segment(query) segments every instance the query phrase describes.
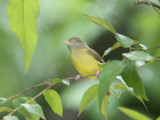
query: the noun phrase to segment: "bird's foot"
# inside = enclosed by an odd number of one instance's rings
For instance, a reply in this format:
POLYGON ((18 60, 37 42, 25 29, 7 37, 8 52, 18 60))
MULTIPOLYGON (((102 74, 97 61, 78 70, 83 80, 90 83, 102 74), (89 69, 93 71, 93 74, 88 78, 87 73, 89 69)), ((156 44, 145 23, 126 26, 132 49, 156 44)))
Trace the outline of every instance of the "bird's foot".
POLYGON ((100 72, 99 69, 96 73, 96 76, 99 81, 100 72))
POLYGON ((76 76, 75 79, 75 80, 79 81, 77 80, 81 80, 81 81, 84 85, 84 82, 81 75, 80 74, 76 76))

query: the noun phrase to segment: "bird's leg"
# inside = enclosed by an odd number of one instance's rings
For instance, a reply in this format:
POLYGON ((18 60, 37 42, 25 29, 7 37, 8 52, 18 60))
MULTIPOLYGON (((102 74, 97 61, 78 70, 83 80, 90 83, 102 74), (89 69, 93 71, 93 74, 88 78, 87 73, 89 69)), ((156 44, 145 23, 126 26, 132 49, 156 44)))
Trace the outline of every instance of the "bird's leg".
POLYGON ((100 72, 99 69, 96 73, 96 76, 99 81, 100 72))
POLYGON ((81 80, 81 81, 84 85, 84 82, 81 75, 80 74, 76 76, 75 79, 75 80, 79 81, 77 80, 81 80))

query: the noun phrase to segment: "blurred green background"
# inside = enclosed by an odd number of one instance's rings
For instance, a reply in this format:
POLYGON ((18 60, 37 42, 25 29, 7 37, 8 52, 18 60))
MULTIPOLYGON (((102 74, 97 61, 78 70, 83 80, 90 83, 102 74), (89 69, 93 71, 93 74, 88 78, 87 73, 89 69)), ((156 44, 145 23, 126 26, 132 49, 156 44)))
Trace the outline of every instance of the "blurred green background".
MULTIPOLYGON (((8 1, 4 0, 0 3, 0 97, 4 97, 7 98, 20 92, 25 89, 42 82, 45 80, 58 77, 63 78, 73 76, 77 74, 70 61, 68 48, 62 43, 71 37, 76 36, 81 38, 87 42, 89 46, 97 51, 101 56, 107 48, 112 46, 116 41, 112 33, 94 24, 84 17, 83 14, 87 14, 92 16, 96 16, 107 19, 115 28, 117 32, 139 41, 148 47, 157 46, 160 42, 160 19, 157 13, 152 9, 154 8, 144 5, 134 5, 135 0, 61 0, 39 0, 40 4, 40 14, 38 20, 38 41, 36 49, 34 53, 30 67, 27 73, 24 75, 24 53, 17 36, 11 31, 9 24, 9 20, 6 9, 8 1)), ((143 81, 146 93, 150 101, 145 103, 150 111, 148 113, 143 106, 138 100, 127 93, 124 93, 118 100, 114 97, 110 97, 109 110, 109 120, 131 120, 116 108, 122 106, 134 109, 149 116, 154 119, 160 115, 160 63, 157 62, 140 68, 139 67, 138 72, 143 81)), ((50 107, 47 104, 42 95, 37 101, 43 108, 47 120, 101 120, 102 118, 99 112, 97 98, 86 108, 79 118, 77 118, 81 99, 83 94, 87 88, 95 83, 97 81, 88 81, 86 80, 84 85, 80 82, 72 82, 70 87, 60 86, 56 86, 52 89, 56 89, 60 93, 64 109, 64 113, 63 118, 61 118, 52 112, 50 107)), ((121 53, 129 50, 120 48, 105 57, 105 61, 112 59, 122 59, 121 53)), ((28 96, 33 96, 44 88, 42 87, 27 93, 28 96)), ((160 54, 160 49, 148 51, 154 56, 160 54)), ((8 106, 13 107, 10 102, 1 106, 8 106)), ((7 113, 0 113, 0 119, 1 117, 7 113)), ((152 1, 159 4, 158 0, 154 0, 152 1)), ((20 120, 24 120, 22 116, 19 116, 20 120)))

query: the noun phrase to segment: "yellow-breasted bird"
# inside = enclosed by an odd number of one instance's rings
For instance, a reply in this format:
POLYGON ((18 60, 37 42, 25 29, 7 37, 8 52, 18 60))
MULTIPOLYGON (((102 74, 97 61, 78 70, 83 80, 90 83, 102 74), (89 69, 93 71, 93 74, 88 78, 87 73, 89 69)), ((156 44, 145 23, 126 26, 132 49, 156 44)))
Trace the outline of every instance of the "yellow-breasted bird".
POLYGON ((88 46, 84 41, 77 37, 73 37, 71 38, 67 41, 64 42, 68 47, 70 50, 70 56, 72 63, 75 68, 75 69, 81 74, 76 76, 76 80, 81 79, 81 75, 86 75, 97 74, 95 75, 99 78, 100 73, 102 69, 103 68, 99 67, 98 63, 101 62, 99 63, 104 63, 104 61, 98 53, 94 50, 88 47, 88 46))

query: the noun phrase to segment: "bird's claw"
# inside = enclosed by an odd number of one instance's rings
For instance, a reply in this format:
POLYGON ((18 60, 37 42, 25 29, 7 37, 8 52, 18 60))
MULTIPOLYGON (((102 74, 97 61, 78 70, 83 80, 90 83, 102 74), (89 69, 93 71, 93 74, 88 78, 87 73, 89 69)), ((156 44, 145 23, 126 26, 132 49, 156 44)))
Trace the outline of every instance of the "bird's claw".
POLYGON ((84 85, 84 82, 81 75, 77 75, 75 78, 75 80, 78 80, 76 81, 80 80, 81 80, 81 81, 84 85))
POLYGON ((100 72, 99 69, 96 73, 96 76, 99 81, 100 72))

